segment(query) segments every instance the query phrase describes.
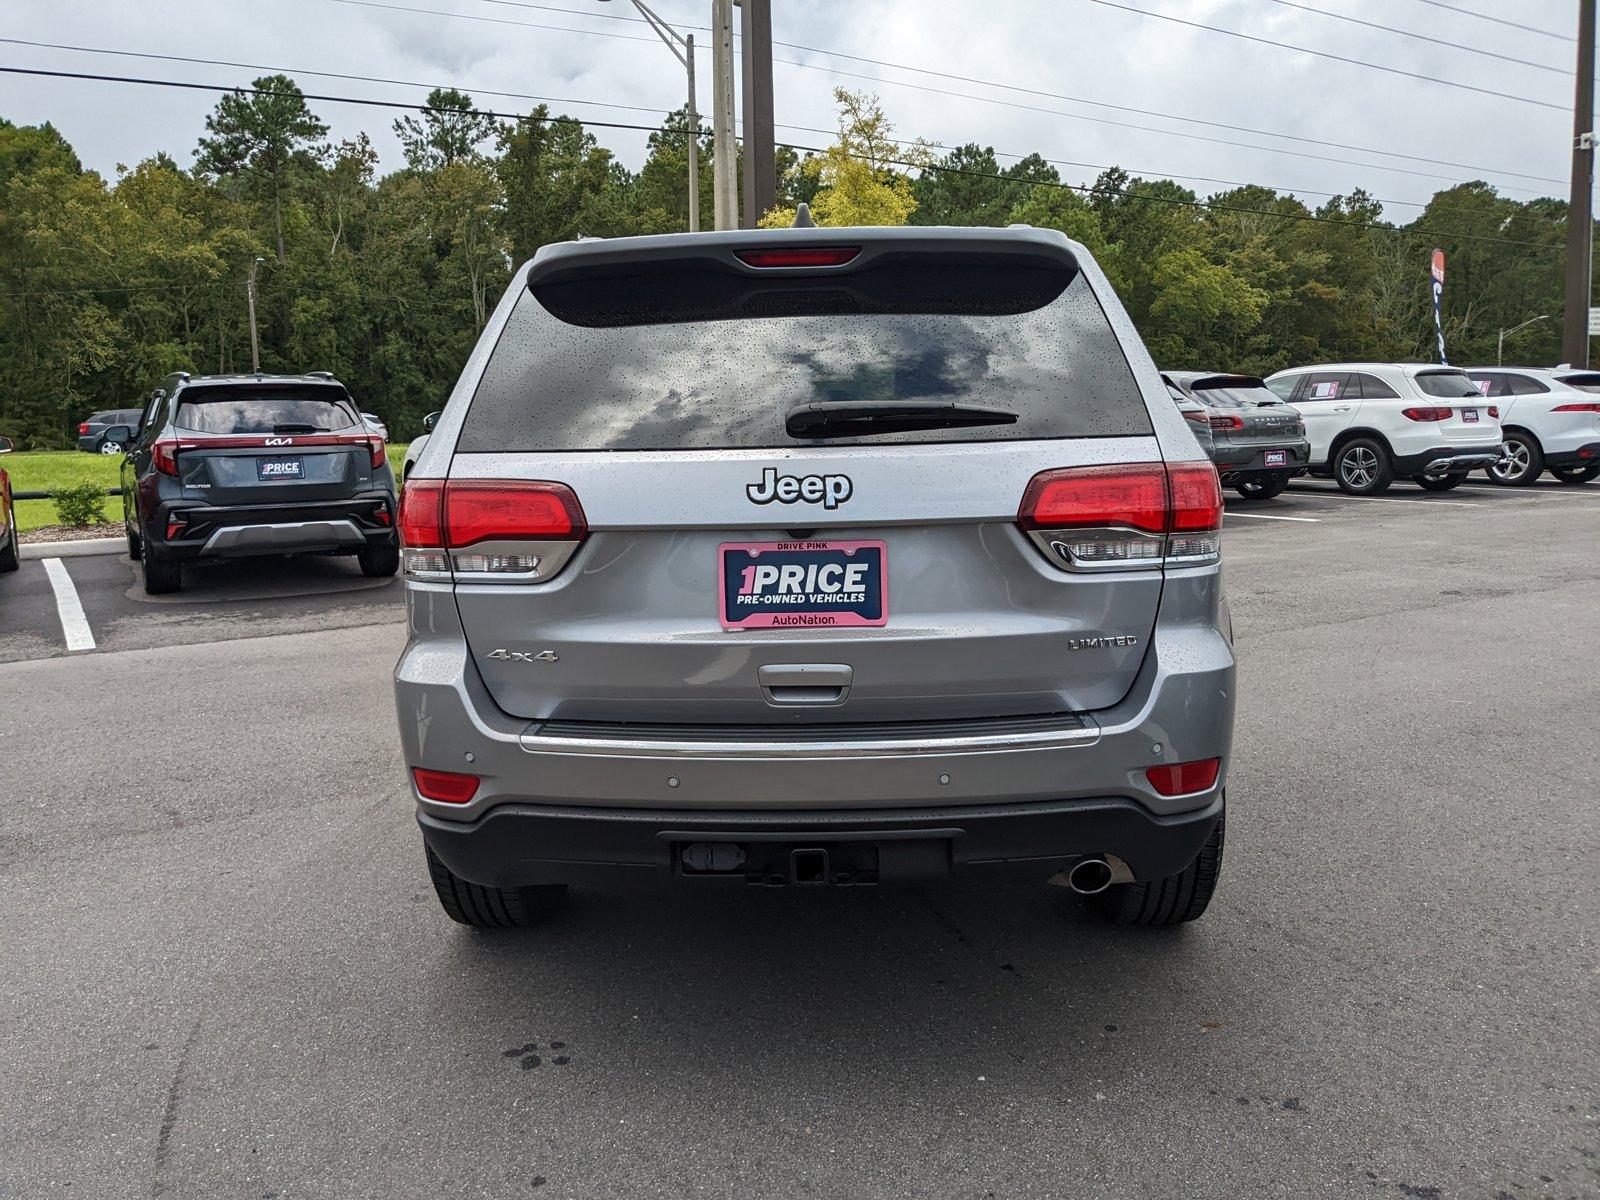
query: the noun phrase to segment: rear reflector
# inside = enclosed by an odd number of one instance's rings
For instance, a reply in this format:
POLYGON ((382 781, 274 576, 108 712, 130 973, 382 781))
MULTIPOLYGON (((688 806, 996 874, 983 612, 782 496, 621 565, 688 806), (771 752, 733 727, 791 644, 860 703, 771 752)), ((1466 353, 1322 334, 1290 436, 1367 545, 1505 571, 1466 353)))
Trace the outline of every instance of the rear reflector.
POLYGON ((1402 410, 1402 415, 1415 422, 1438 422, 1450 419, 1454 410, 1449 407, 1408 407, 1402 410))
POLYGON ((1600 413, 1600 402, 1585 402, 1581 403, 1572 403, 1559 405, 1552 409, 1553 412, 1564 413, 1600 413))
POLYGON ((420 795, 426 799, 449 804, 465 804, 473 798, 479 788, 480 778, 472 774, 439 771, 413 767, 412 772, 416 788, 420 795))
POLYGON ((1222 505, 1220 485, 1215 468, 1210 463, 1139 463, 1075 468, 1041 472, 1028 483, 1017 521, 1049 559, 1071 571, 1156 566, 1214 559, 1219 552, 1222 505))
POLYGON ((806 247, 768 250, 751 249, 736 251, 736 257, 747 266, 766 269, 777 268, 827 267, 844 265, 855 259, 860 254, 860 247, 806 247))
POLYGON ((1206 791, 1215 785, 1220 769, 1220 757, 1183 763, 1151 767, 1146 770, 1146 776, 1154 790, 1161 795, 1170 797, 1206 791))
POLYGON ((1238 430, 1244 427, 1243 419, 1235 415, 1227 414, 1225 415, 1213 415, 1209 417, 1209 423, 1211 428, 1219 430, 1238 430))

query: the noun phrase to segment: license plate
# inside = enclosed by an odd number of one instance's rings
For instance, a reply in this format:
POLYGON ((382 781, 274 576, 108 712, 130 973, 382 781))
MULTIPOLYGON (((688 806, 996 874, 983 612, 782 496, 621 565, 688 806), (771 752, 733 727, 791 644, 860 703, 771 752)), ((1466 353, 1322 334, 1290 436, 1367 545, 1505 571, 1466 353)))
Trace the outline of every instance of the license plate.
POLYGON ((724 629, 842 627, 884 626, 887 620, 886 546, 882 541, 796 541, 763 543, 726 543, 719 546, 719 617, 724 629))
POLYGON ((258 479, 264 481, 282 479, 294 479, 303 478, 303 460, 299 458, 256 459, 258 479))
POLYGON ((1461 412, 1464 423, 1477 423, 1480 421, 1478 408, 1463 408, 1461 412))
POLYGON ((1266 451, 1264 455, 1264 465, 1267 467, 1279 467, 1287 465, 1287 451, 1281 450, 1274 450, 1272 451, 1266 451))

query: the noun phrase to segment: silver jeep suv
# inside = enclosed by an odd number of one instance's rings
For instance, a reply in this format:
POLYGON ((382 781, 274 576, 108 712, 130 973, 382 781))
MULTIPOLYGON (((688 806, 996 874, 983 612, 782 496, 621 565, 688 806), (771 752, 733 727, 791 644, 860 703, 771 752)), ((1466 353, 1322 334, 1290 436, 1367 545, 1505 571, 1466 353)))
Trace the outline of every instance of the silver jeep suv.
POLYGON ((670 878, 686 886, 875 885, 1017 866, 1086 895, 1113 920, 1161 926, 1194 919, 1207 907, 1220 866, 1236 675, 1219 565, 1220 485, 1104 275, 1085 249, 1051 230, 1013 229, 801 229, 580 241, 544 247, 502 297, 404 488, 401 510, 410 638, 396 669, 397 713, 432 878, 447 914, 474 927, 521 926, 550 909, 568 886, 670 878))

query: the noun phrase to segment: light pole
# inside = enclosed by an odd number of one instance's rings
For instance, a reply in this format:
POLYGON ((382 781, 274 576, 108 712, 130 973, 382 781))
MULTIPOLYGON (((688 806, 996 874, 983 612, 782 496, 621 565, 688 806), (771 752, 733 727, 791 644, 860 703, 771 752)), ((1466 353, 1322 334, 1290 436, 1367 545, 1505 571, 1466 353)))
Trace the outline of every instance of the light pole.
POLYGON ((252 364, 252 374, 260 374, 259 357, 259 345, 257 329, 255 304, 257 271, 264 261, 263 257, 255 257, 250 265, 247 282, 247 300, 250 328, 252 364))
POLYGON ((698 114, 696 104, 694 51, 694 39, 692 34, 680 35, 668 25, 641 0, 629 0, 687 71, 687 118, 689 130, 688 155, 688 219, 690 232, 699 232, 698 114))
POLYGON ((1540 321, 1549 319, 1548 314, 1541 314, 1510 328, 1499 330, 1497 344, 1497 365, 1503 365, 1503 347, 1506 337, 1540 321))

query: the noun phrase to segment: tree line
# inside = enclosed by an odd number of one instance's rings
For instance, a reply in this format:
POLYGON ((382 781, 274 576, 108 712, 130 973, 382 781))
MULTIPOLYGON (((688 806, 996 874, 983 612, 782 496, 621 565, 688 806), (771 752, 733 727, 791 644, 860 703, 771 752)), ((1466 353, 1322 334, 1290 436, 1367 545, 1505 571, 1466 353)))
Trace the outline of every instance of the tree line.
MULTIPOLYGON (((222 97, 207 118, 188 170, 164 152, 106 179, 84 168, 57 129, 0 122, 0 432, 31 448, 66 447, 88 411, 137 406, 167 372, 220 373, 250 368, 245 279, 259 257, 257 311, 264 372, 332 371, 403 440, 443 401, 512 270, 546 243, 574 238, 686 230, 689 137, 701 138, 701 212, 713 211, 709 129, 691 131, 684 110, 665 115, 639 171, 629 170, 578 121, 538 107, 515 121, 483 114, 462 91, 435 89, 420 112, 394 122, 406 165, 381 177, 366 134, 336 143, 292 79, 276 74, 222 97)), ((1091 247, 1118 290, 1156 359, 1165 367, 1268 372, 1291 364, 1344 359, 1427 360, 1434 345, 1427 261, 1436 244, 1449 255, 1444 324, 1453 362, 1493 360, 1498 330, 1550 313, 1508 344, 1508 358, 1552 363, 1558 353, 1566 205, 1555 199, 1511 200, 1480 180, 1444 189, 1408 224, 1385 221, 1381 203, 1359 189, 1312 207, 1265 187, 1239 187, 1203 197, 1176 182, 1108 170, 1087 187, 1066 187, 1055 167, 1036 153, 1004 167, 988 146, 946 148, 899 140, 875 97, 840 91, 837 141, 815 154, 779 148, 780 200, 763 224, 787 225, 803 200, 821 224, 1033 225, 1056 228, 1091 247)))

